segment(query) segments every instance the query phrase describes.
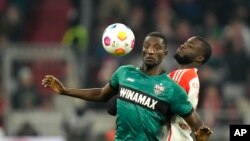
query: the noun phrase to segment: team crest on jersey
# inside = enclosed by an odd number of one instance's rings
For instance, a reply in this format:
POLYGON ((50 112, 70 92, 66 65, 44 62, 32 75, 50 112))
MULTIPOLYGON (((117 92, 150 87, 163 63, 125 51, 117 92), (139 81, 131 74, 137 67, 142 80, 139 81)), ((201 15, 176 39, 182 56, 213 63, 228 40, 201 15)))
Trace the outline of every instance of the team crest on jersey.
POLYGON ((158 84, 157 83, 154 87, 154 92, 156 95, 161 94, 164 90, 165 89, 163 85, 162 87, 162 83, 158 84))

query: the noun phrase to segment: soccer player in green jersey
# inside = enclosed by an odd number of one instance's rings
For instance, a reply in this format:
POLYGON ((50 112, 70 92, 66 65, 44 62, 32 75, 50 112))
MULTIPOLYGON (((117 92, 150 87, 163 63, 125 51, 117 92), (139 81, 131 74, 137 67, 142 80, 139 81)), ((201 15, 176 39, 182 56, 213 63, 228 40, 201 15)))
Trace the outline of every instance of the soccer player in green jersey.
POLYGON ((167 47, 167 40, 160 32, 152 32, 147 35, 144 40, 142 50, 142 65, 139 67, 128 65, 122 66, 117 69, 110 80, 110 82, 101 88, 90 88, 86 89, 66 88, 55 76, 47 75, 42 81, 42 85, 50 88, 55 92, 59 94, 78 98, 90 101, 101 101, 106 102, 115 95, 118 94, 117 107, 117 117, 115 141, 159 141, 166 138, 166 121, 170 118, 172 114, 176 114, 184 118, 195 134, 197 141, 206 141, 212 132, 208 127, 204 126, 202 121, 194 110, 191 103, 187 99, 187 94, 180 86, 167 76, 161 66, 162 60, 166 57, 168 52, 167 47))

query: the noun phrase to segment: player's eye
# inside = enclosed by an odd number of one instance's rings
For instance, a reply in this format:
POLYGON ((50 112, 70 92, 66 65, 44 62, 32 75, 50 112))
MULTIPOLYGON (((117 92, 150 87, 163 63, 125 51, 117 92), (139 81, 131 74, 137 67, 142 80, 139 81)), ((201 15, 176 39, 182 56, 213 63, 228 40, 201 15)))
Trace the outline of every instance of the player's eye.
POLYGON ((159 45, 156 45, 155 47, 156 51, 159 51, 164 50, 164 47, 159 45))
POLYGON ((146 44, 144 44, 143 47, 145 49, 147 49, 149 46, 146 44))
POLYGON ((156 46, 156 50, 160 50, 162 48, 160 46, 156 46))

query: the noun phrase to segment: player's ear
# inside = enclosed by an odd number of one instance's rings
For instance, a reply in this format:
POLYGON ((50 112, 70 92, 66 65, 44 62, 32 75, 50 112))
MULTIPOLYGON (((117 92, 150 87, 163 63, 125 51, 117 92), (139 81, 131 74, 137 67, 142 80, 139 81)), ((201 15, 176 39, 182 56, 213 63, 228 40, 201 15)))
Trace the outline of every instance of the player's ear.
POLYGON ((164 51, 165 56, 167 56, 168 52, 168 50, 166 48, 164 51))
POLYGON ((201 64, 203 64, 204 59, 205 60, 204 56, 199 56, 197 57, 196 58, 196 62, 197 62, 201 64))

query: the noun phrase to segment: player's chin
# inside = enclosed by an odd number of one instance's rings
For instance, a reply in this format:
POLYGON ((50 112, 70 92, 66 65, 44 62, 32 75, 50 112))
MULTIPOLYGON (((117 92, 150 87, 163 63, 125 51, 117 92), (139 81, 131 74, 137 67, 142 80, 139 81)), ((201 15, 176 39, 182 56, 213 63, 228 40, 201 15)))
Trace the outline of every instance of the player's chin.
POLYGON ((144 62, 146 66, 150 68, 156 66, 156 62, 151 60, 145 60, 144 62))

